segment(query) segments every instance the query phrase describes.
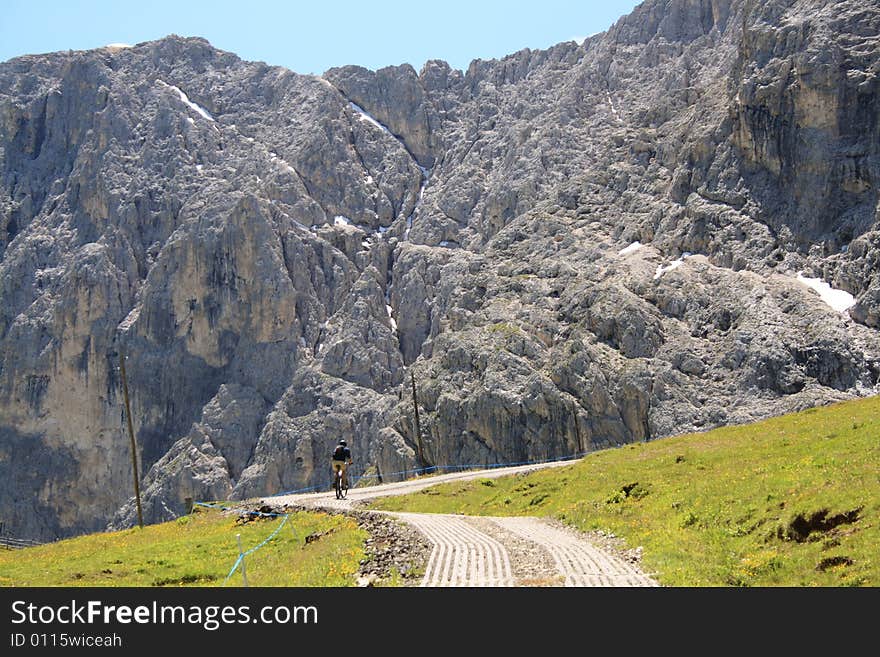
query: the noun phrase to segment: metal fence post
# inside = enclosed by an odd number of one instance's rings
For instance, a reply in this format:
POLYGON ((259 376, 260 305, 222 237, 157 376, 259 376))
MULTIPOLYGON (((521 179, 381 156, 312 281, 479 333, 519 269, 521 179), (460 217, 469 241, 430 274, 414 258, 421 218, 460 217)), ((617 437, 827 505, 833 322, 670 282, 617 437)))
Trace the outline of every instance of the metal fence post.
POLYGON ((246 572, 245 560, 240 537, 240 534, 236 534, 236 537, 238 545, 239 553, 241 561, 241 567, 243 579, 244 586, 248 588, 248 582, 246 572))

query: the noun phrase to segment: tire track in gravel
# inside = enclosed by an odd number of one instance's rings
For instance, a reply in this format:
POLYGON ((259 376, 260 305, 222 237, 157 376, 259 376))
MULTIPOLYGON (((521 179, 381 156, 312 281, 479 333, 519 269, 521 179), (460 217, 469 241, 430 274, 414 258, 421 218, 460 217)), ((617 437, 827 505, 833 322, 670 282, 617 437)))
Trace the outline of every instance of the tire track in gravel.
POLYGON ((579 587, 646 587, 657 586, 656 582, 622 558, 595 546, 585 537, 574 531, 556 527, 541 519, 533 517, 476 517, 395 512, 390 514, 416 527, 435 545, 421 586, 556 586, 579 587))
POLYGON ((465 517, 439 514, 394 513, 393 515, 416 527, 435 545, 428 562, 422 586, 514 586, 510 555, 506 547, 494 538, 472 526, 465 517))
POLYGON ((539 519, 530 517, 495 517, 490 519, 505 529, 546 548, 552 556, 560 573, 565 577, 565 586, 657 586, 656 582, 620 557, 598 548, 574 531, 555 527, 539 519))

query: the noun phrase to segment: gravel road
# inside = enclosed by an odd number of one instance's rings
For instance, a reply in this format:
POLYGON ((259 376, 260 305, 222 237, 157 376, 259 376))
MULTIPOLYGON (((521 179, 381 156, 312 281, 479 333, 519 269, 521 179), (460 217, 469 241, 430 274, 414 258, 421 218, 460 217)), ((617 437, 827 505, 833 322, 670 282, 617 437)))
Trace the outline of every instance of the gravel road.
POLYGON ((657 582, 639 568, 638 550, 623 551, 615 537, 603 533, 588 534, 574 530, 550 519, 533 517, 493 517, 392 512, 367 512, 358 509, 359 503, 376 497, 404 494, 448 481, 498 477, 537 469, 565 465, 569 462, 552 462, 544 464, 491 469, 425 477, 417 479, 350 490, 346 500, 336 500, 332 492, 287 495, 264 498, 261 503, 275 506, 318 508, 339 512, 357 512, 361 519, 373 514, 391 517, 417 530, 430 545, 423 576, 417 584, 424 587, 462 587, 557 586, 575 587, 614 586, 634 587, 657 586, 657 582))

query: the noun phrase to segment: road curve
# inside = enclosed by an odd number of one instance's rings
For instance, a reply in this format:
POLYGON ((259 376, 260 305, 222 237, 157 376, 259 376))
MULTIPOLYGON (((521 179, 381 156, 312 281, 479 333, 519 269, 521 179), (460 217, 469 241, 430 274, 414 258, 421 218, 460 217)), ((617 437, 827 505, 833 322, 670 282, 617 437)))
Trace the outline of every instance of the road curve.
POLYGON ((272 504, 311 505, 328 506, 344 510, 349 509, 358 502, 385 496, 407 494, 441 483, 473 479, 495 478, 528 472, 541 469, 571 465, 574 461, 562 460, 536 464, 500 467, 483 470, 470 470, 447 474, 422 476, 399 482, 378 484, 350 489, 345 500, 336 500, 329 481, 327 492, 284 494, 262 499, 266 502, 272 504))
MULTIPOLYGON (((658 586, 657 582, 622 556, 591 541, 588 535, 544 519, 533 517, 477 517, 464 515, 381 512, 395 517, 417 528, 433 545, 421 586, 426 587, 487 587, 540 586, 593 587, 599 586, 634 587, 658 586)), ((450 480, 496 477, 542 468, 570 464, 558 461, 544 464, 474 471, 435 476, 350 490, 347 499, 337 500, 332 492, 287 495, 264 498, 262 502, 274 505, 304 506, 345 511, 355 508, 358 502, 381 496, 404 494, 450 480)))

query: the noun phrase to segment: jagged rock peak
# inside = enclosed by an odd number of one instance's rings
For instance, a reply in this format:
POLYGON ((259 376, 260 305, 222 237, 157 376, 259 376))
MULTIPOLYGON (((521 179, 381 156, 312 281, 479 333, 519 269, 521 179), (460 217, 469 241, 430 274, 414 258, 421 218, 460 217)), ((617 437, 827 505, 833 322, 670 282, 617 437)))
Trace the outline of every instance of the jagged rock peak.
POLYGON ((356 475, 383 481, 420 466, 536 461, 754 419, 878 391, 880 344, 880 122, 877 115, 880 8, 854 1, 648 0, 600 36, 473 63, 461 72, 438 60, 371 71, 353 64, 310 77, 218 50, 203 39, 174 36, 133 46, 23 57, 0 64, 0 515, 12 535, 43 540, 132 523, 135 519, 119 359, 124 355, 148 522, 182 513, 185 499, 240 498, 327 486, 329 448, 344 434, 356 451, 356 475), (420 433, 413 419, 412 380, 420 411, 420 433))

